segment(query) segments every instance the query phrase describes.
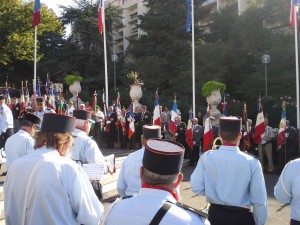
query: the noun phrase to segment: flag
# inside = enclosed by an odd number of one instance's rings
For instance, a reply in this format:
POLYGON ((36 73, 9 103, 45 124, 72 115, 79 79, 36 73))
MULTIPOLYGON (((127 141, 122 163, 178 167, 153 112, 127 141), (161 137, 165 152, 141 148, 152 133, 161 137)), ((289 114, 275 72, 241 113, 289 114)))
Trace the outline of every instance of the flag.
POLYGON ((245 125, 245 128, 243 140, 243 149, 244 151, 248 151, 250 148, 250 133, 249 129, 248 120, 247 113, 246 104, 244 104, 243 116, 243 120, 245 125))
POLYGON ((97 122, 96 117, 96 113, 97 99, 97 94, 95 90, 94 94, 94 98, 92 102, 93 117, 93 119, 96 123, 97 122))
POLYGON ((207 115, 209 116, 206 116, 204 127, 204 131, 203 146, 203 152, 204 152, 211 149, 214 139, 213 131, 210 116, 209 117, 210 108, 208 104, 207 111, 207 115))
POLYGON ((32 27, 33 27, 37 26, 40 22, 40 0, 35 0, 34 5, 34 10, 32 23, 32 27))
POLYGON ((6 87, 5 91, 6 101, 7 106, 12 110, 12 105, 9 91, 7 87, 6 87))
POLYGON ((161 126, 160 113, 160 109, 159 109, 160 107, 158 101, 159 97, 158 92, 157 90, 155 94, 154 108, 153 119, 153 123, 154 125, 158 125, 161 126))
POLYGON ((228 107, 227 103, 225 99, 225 94, 224 96, 224 100, 222 104, 222 108, 223 114, 224 116, 228 116, 228 107))
POLYGON ((191 110, 189 113, 189 117, 186 133, 186 141, 188 145, 189 145, 192 150, 193 148, 193 132, 192 125, 193 113, 191 110))
POLYGON ((265 134, 265 130, 264 117, 263 110, 260 97, 259 96, 258 105, 258 113, 256 121, 254 136, 254 142, 257 144, 261 143, 262 139, 263 138, 265 134))
POLYGON ((103 0, 99 0, 98 13, 98 25, 100 34, 102 35, 103 31, 103 17, 102 8, 103 0))
MULTIPOLYGON (((105 123, 106 122, 109 120, 109 115, 108 108, 106 102, 105 96, 105 92, 104 91, 102 97, 103 107, 103 111, 105 119, 105 123)), ((111 131, 110 130, 110 125, 106 123, 105 130, 107 132, 111 131)))
POLYGON ((48 107, 54 110, 56 110, 55 100, 53 88, 53 85, 50 81, 50 84, 48 94, 49 94, 48 107))
POLYGON ((40 82, 41 81, 38 81, 37 86, 37 96, 41 96, 40 82))
POLYGON ((23 83, 22 81, 22 86, 20 92, 21 92, 20 95, 20 111, 23 111, 26 107, 25 103, 25 99, 23 87, 23 83))
POLYGON ((279 126, 278 136, 277 139, 277 148, 278 150, 281 146, 281 145, 285 143, 286 139, 285 135, 286 133, 286 110, 285 105, 286 104, 282 103, 282 109, 281 120, 279 126))
POLYGON ((171 111, 171 118, 169 128, 170 133, 173 135, 176 133, 176 128, 177 130, 176 123, 177 112, 177 108, 176 97, 173 101, 173 107, 171 111))
POLYGON ((134 122, 133 106, 133 101, 130 106, 129 119, 129 126, 128 135, 128 139, 130 139, 132 135, 133 135, 135 131, 134 122))
POLYGON ((298 10, 299 0, 291 0, 291 4, 290 17, 290 23, 292 28, 298 27, 298 10), (296 18, 295 16, 296 14, 296 18))
POLYGON ((118 94, 116 102, 116 106, 115 109, 116 107, 116 112, 118 120, 121 121, 122 121, 122 116, 123 118, 122 113, 120 99, 120 94, 118 91, 118 94))
POLYGON ((192 23, 192 9, 191 0, 186 0, 187 13, 186 24, 186 32, 190 32, 192 23))
POLYGON ((57 112, 57 114, 63 114, 63 102, 61 92, 59 89, 58 97, 57 112))
POLYGON ((50 80, 48 74, 47 75, 47 76, 45 84, 45 90, 47 96, 49 93, 50 80))

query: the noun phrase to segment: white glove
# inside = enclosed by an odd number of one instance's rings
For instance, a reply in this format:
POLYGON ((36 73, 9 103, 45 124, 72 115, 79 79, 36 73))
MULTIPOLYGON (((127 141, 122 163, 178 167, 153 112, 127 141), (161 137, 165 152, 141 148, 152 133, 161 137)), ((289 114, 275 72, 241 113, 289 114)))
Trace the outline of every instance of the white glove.
POLYGON ((109 124, 112 122, 110 121, 105 122, 108 124, 109 124))
POLYGON ((197 142, 193 141, 193 145, 197 144, 195 143, 197 142))
POLYGON ((258 148, 256 146, 255 150, 258 151, 258 148))
POLYGON ((244 131, 243 136, 246 136, 247 134, 247 132, 245 132, 244 131))
POLYGON ((285 133, 285 137, 288 138, 289 137, 289 133, 285 133))
POLYGON ((178 132, 177 134, 176 132, 174 136, 178 136, 178 132))

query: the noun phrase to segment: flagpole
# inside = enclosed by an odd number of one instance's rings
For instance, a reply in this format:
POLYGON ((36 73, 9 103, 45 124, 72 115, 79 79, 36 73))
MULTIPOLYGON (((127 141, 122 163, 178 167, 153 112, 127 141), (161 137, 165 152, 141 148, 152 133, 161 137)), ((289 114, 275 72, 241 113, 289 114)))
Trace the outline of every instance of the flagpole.
POLYGON ((37 71, 36 67, 36 63, 37 49, 37 25, 35 26, 35 30, 34 45, 34 76, 33 89, 34 94, 36 91, 36 71, 37 71))
POLYGON ((104 52, 104 56, 105 72, 105 86, 106 100, 106 104, 108 104, 109 106, 108 91, 108 82, 107 65, 107 57, 106 40, 106 34, 105 17, 105 7, 104 0, 102 2, 102 15, 103 31, 103 36, 104 52))
POLYGON ((191 0, 191 6, 192 28, 192 84, 193 100, 193 117, 197 116, 196 115, 195 104, 195 52, 194 29, 194 0, 191 0))

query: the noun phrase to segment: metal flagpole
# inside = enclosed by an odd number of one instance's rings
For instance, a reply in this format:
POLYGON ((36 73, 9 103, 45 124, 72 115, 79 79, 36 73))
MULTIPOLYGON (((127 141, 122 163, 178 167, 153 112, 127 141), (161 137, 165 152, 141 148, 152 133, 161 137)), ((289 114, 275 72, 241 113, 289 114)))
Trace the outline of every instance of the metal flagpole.
MULTIPOLYGON (((295 34, 295 49, 296 67, 296 93, 297 117, 297 127, 299 134, 299 144, 300 142, 300 114, 299 107, 300 109, 299 98, 299 73, 298 56, 298 20, 297 14, 298 8, 299 7, 297 4, 297 10, 294 10, 294 18, 295 22, 294 26, 295 34)), ((300 143, 299 145, 298 154, 300 151, 300 143)))
POLYGON ((191 0, 191 9, 192 25, 192 84, 193 100, 193 117, 197 116, 196 115, 195 106, 195 53, 194 36, 194 0, 191 0))
POLYGON ((102 2, 102 15, 103 31, 103 36, 104 52, 104 56, 105 72, 105 85, 106 101, 106 105, 109 105, 108 92, 108 81, 107 64, 107 57, 106 40, 106 34, 105 17, 105 7, 104 0, 102 2))
POLYGON ((36 67, 36 63, 37 47, 37 24, 35 27, 35 32, 34 47, 34 74, 33 87, 33 91, 35 94, 36 90, 36 70, 37 72, 36 67))

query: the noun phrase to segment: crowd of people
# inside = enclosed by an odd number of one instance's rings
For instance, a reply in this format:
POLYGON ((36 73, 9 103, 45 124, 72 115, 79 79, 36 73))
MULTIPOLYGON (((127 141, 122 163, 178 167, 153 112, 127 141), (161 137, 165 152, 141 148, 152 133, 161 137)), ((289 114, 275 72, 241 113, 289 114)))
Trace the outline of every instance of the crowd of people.
MULTIPOLYGON (((264 127, 265 131, 260 143, 255 144, 252 139, 255 131, 251 120, 247 120, 251 141, 244 149, 246 132, 242 125, 242 119, 238 117, 220 117, 220 126, 214 126, 212 117, 210 119, 215 139, 219 136, 222 141, 218 150, 203 150, 205 117, 199 114, 191 120, 193 149, 187 142, 187 125, 181 119, 180 111, 176 112, 176 129, 174 133, 169 132, 172 114, 166 106, 164 111, 160 108, 160 117, 161 125, 153 125, 152 115, 143 104, 134 115, 135 133, 128 139, 128 132, 130 119, 129 110, 123 109, 119 113, 116 105, 110 106, 105 114, 99 106, 90 107, 88 103, 80 105, 76 110, 73 102, 69 101, 61 111, 51 108, 44 97, 36 97, 35 103, 29 105, 15 117, 13 110, 18 108, 16 99, 12 110, 6 105, 4 96, 0 94, 0 105, 1 143, 6 152, 8 171, 4 187, 5 201, 5 216, 6 224, 108 224, 193 224, 232 225, 236 224, 263 225, 267 220, 267 195, 263 172, 274 172, 275 168, 273 159, 274 153, 273 142, 276 138, 276 130, 267 125, 269 119, 265 118, 264 127), (82 168, 82 164, 93 163, 106 163, 99 146, 105 141, 105 146, 110 148, 119 147, 139 150, 132 153, 125 159, 121 167, 117 187, 120 197, 104 210, 101 192, 99 185, 89 179, 82 168), (183 176, 181 172, 184 158, 189 158, 190 166, 197 165, 191 176, 191 185, 193 193, 205 196, 210 205, 207 215, 184 206, 181 203, 180 186, 183 176), (267 166, 265 166, 265 154, 267 159, 267 166)), ((275 196, 280 202, 291 204, 291 225, 300 224, 299 199, 300 176, 296 171, 300 165, 298 154, 299 145, 297 130, 286 121, 286 142, 276 151, 278 157, 277 170, 281 175, 274 189, 275 196)))

